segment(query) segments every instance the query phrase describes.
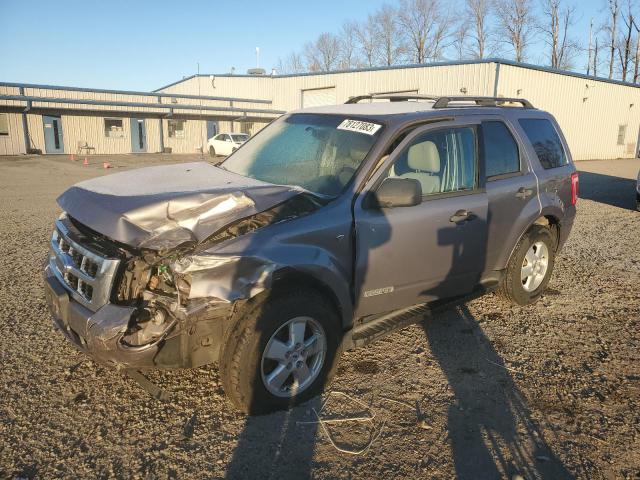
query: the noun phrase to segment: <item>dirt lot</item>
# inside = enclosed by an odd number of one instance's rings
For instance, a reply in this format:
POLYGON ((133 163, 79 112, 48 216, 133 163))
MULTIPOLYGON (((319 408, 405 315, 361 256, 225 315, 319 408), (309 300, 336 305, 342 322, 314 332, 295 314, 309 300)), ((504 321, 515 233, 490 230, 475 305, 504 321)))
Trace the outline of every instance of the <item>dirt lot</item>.
POLYGON ((582 162, 580 210, 571 238, 558 259, 548 294, 533 307, 515 308, 491 295, 397 333, 366 348, 346 353, 333 383, 326 394, 290 412, 251 418, 235 413, 225 401, 215 366, 189 371, 152 373, 151 378, 174 395, 167 404, 155 401, 133 381, 87 360, 54 332, 44 303, 39 271, 58 209, 53 199, 67 187, 80 180, 142 164, 185 161, 186 156, 129 156, 110 159, 115 170, 102 170, 102 158, 93 157, 88 168, 65 157, 0 158, 0 246, 0 478, 100 477, 167 478, 454 478, 612 478, 640 478, 640 255, 640 213, 634 212, 634 180, 640 161, 582 162), (324 400, 323 418, 376 415, 374 420, 324 424, 311 423, 324 400), (338 452, 329 441, 328 432, 340 448, 357 450, 373 444, 360 456, 338 452))

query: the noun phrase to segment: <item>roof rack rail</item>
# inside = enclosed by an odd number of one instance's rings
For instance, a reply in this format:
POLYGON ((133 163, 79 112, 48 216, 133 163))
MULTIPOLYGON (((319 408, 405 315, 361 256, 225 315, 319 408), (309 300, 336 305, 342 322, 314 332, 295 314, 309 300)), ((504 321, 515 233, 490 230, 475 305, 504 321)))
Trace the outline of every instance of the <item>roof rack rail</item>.
POLYGON ((417 94, 411 94, 400 93, 396 94, 372 94, 353 97, 345 102, 347 104, 356 104, 363 100, 383 99, 387 99, 391 101, 426 100, 430 100, 435 102, 432 108, 437 109, 452 107, 451 102, 474 102, 476 106, 489 107, 494 107, 499 106, 505 103, 520 103, 524 109, 533 109, 535 108, 528 100, 519 98, 479 96, 444 96, 417 94))
POLYGON ((393 102, 397 101, 420 100, 430 100, 434 101, 438 100, 441 96, 419 94, 403 93, 391 93, 387 94, 373 94, 357 96, 351 98, 346 101, 345 104, 354 104, 358 103, 363 100, 383 99, 387 99, 393 102))
POLYGON ((432 108, 437 109, 449 107, 451 102, 475 102, 476 106, 491 107, 495 107, 505 103, 520 103, 524 109, 534 109, 534 107, 528 100, 519 98, 498 97, 478 96, 452 96, 448 97, 444 96, 439 98, 438 98, 432 108))

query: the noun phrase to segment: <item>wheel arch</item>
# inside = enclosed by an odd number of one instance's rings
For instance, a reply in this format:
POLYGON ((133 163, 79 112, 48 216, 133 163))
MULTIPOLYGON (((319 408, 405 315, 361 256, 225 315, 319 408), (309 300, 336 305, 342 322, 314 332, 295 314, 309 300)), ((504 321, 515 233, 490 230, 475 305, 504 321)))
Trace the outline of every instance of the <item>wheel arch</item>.
POLYGON ((505 268, 514 253, 516 248, 524 236, 530 231, 533 226, 538 225, 548 227, 551 229, 555 243, 554 248, 557 252, 560 238, 560 221, 557 212, 546 210, 548 211, 543 210, 533 221, 529 222, 526 228, 524 228, 511 248, 508 255, 501 263, 503 268, 505 268))
POLYGON ((352 309, 350 303, 346 303, 344 298, 337 292, 326 282, 309 272, 299 270, 292 267, 287 267, 274 272, 270 290, 275 293, 279 293, 292 288, 305 288, 316 291, 329 301, 341 320, 342 326, 347 329, 351 324, 352 320, 352 309))

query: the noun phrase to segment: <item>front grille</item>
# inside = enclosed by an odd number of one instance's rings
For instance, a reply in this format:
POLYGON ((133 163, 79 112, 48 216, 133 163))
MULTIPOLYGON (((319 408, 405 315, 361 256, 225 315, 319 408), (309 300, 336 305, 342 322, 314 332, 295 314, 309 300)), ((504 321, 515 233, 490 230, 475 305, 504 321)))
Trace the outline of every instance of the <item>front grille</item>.
POLYGON ((112 286, 119 262, 118 258, 109 258, 96 253, 71 238, 69 230, 63 219, 56 221, 56 227, 51 238, 51 251, 49 261, 50 268, 75 300, 94 311, 108 303, 112 286))

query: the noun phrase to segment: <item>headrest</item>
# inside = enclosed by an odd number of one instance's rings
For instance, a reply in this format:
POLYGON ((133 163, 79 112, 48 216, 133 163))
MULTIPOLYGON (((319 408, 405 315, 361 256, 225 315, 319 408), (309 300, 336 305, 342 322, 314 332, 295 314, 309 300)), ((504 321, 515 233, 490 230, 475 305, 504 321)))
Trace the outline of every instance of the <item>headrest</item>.
POLYGON ((412 170, 434 173, 440 173, 440 156, 436 145, 431 141, 426 141, 413 145, 409 148, 407 157, 408 167, 412 170))
POLYGON ((356 136, 350 144, 350 155, 351 159, 358 162, 362 161, 368 152, 370 148, 371 144, 367 139, 361 136, 356 136))

